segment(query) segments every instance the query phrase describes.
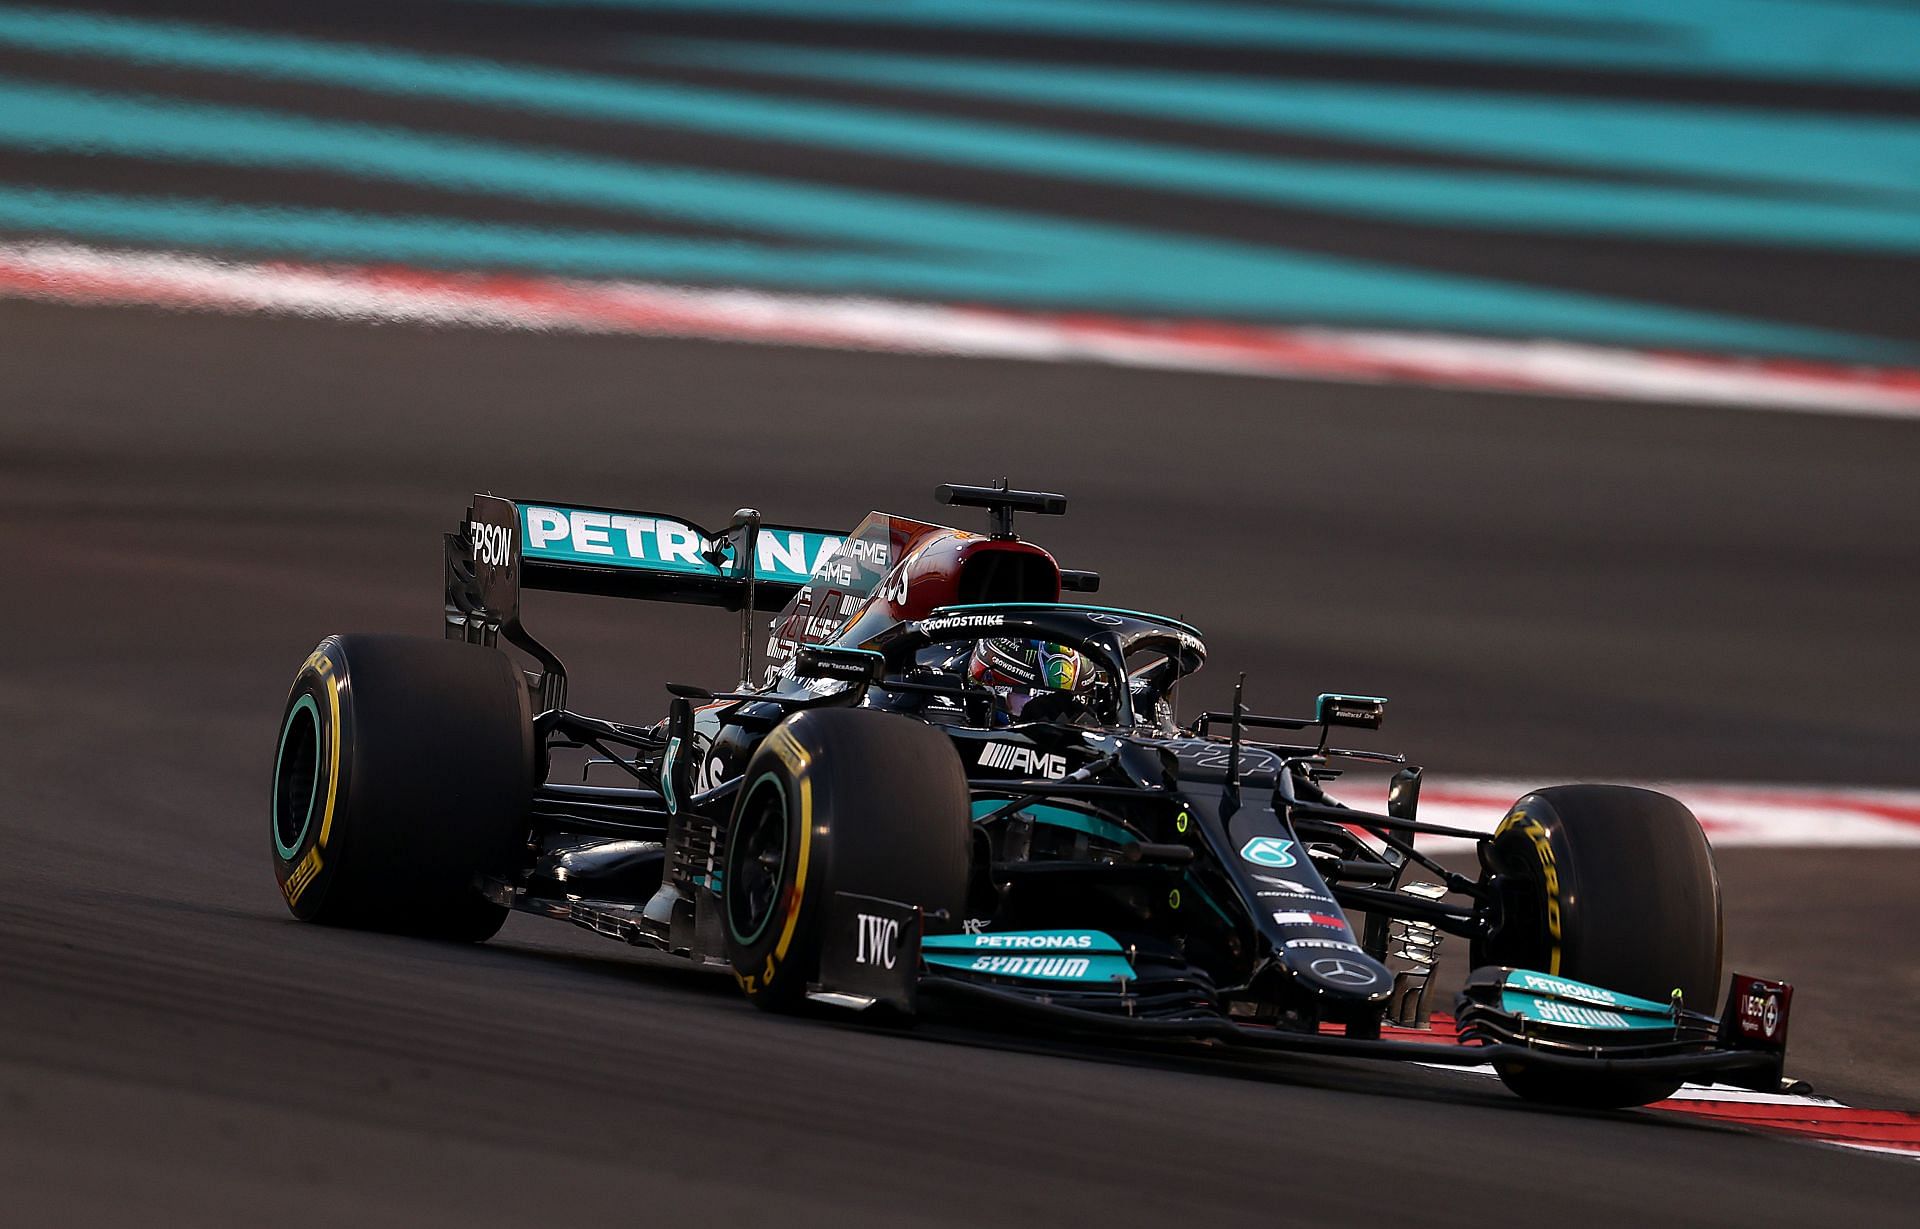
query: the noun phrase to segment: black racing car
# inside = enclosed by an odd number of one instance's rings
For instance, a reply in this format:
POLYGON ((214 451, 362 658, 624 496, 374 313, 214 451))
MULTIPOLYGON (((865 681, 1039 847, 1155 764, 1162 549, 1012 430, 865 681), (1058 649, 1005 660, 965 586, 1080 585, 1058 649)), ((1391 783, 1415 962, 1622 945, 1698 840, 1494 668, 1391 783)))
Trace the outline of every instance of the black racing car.
POLYGON ((488 939, 515 908, 731 970, 752 1002, 776 1010, 815 1002, 891 1015, 992 1013, 1072 1030, 1468 1065, 1488 1062, 1523 1097, 1589 1105, 1645 1104, 1696 1078, 1772 1090, 1781 1084, 1791 986, 1737 974, 1717 1016, 1722 960, 1720 885, 1699 824, 1674 798, 1605 784, 1542 788, 1518 800, 1491 837, 1419 821, 1420 770, 1396 755, 1332 746, 1334 731, 1380 727, 1384 699, 1322 694, 1309 718, 1232 711, 1179 718, 1175 691, 1207 656, 1197 629, 1172 618, 1068 600, 1100 585, 1013 533, 1014 513, 1064 513, 1064 498, 1001 486, 939 488, 942 502, 988 509, 986 535, 875 513, 849 534, 765 524, 750 510, 716 533, 673 516, 475 496, 464 525, 446 537, 445 641, 353 634, 323 640, 297 673, 277 741, 271 816, 274 868, 290 910, 301 919, 467 941, 488 939), (741 612, 742 682, 727 691, 674 683, 665 720, 634 725, 572 712, 561 661, 521 626, 523 588, 711 604, 741 612), (1427 991, 1440 941, 1465 939, 1474 969, 1455 1005, 1458 1045, 1404 1038, 1428 1023, 1427 991), (1358 760, 1395 768, 1383 812, 1350 809, 1322 787, 1358 760), (1459 875, 1416 847, 1420 833, 1476 839, 1479 874, 1459 875), (775 610, 763 670, 755 669, 755 612, 775 610), (560 782, 566 770, 620 774, 621 785, 560 782))

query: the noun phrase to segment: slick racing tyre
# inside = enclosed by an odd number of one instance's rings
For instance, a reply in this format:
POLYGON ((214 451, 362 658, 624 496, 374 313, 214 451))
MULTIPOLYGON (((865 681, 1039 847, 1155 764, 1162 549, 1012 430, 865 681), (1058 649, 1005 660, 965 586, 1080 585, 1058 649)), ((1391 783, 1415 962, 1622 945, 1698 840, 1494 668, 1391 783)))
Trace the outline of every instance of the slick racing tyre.
POLYGON ((921 907, 928 933, 957 930, 966 898, 972 849, 969 798, 963 765, 949 740, 937 730, 909 719, 869 709, 808 710, 787 718, 766 738, 748 762, 726 843, 721 898, 727 952, 737 979, 751 1001, 767 1009, 796 1006, 817 974, 822 914, 837 891, 871 896, 921 907))
MULTIPOLYGON (((1533 791, 1514 804, 1490 843, 1482 846, 1483 883, 1496 889, 1503 913, 1499 931, 1472 946, 1472 967, 1509 966, 1549 973, 1665 1003, 1676 989, 1690 1008, 1712 1011, 1721 979, 1723 938, 1720 887, 1712 857, 1699 822, 1680 801, 1654 791, 1608 785, 1568 785, 1533 791)), ((1593 1106, 1642 1104, 1670 1095, 1680 1081, 1559 1072, 1502 1073, 1511 1088, 1529 1099, 1593 1106)))
POLYGON ((506 863, 524 833, 533 785, 534 743, 528 694, 513 664, 498 650, 456 642, 392 636, 346 635, 323 640, 298 671, 283 714, 274 765, 269 839, 276 877, 289 908, 301 920, 459 941, 484 941, 499 930, 507 911, 478 894, 475 876, 506 863))

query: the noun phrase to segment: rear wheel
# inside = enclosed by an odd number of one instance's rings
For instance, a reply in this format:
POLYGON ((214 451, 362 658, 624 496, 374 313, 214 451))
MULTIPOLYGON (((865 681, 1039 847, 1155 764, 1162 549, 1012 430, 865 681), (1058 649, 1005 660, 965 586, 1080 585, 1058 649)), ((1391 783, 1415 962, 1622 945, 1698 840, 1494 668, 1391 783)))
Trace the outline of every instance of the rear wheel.
MULTIPOLYGON (((1503 907, 1500 931, 1473 945, 1472 964, 1532 969, 1664 1002, 1677 989, 1689 1006, 1711 1010, 1722 974, 1721 894, 1712 856, 1698 821, 1680 801, 1650 790, 1604 785, 1570 785, 1537 790, 1516 801, 1490 844, 1482 847, 1483 882, 1497 891, 1503 907)), ((1640 1105, 1670 1095, 1680 1081, 1587 1073, 1502 1071, 1502 1077, 1514 1091, 1531 1099, 1592 1106, 1640 1105)))
POLYGON ((508 911, 478 894, 476 876, 504 865, 524 832, 533 783, 533 740, 528 696, 517 669, 497 650, 455 642, 388 636, 332 636, 320 644, 298 672, 284 712, 275 762, 270 821, 275 874, 291 912, 302 920, 465 941, 482 941, 497 932, 508 911))
POLYGON ((971 824, 964 768, 947 737, 914 720, 871 710, 823 709, 794 714, 773 731, 750 758, 724 853, 721 899, 727 952, 741 986, 756 1005, 775 1010, 795 1005, 818 974, 821 919, 833 894, 844 892, 920 906, 930 934, 957 929, 965 902, 971 858, 971 824))

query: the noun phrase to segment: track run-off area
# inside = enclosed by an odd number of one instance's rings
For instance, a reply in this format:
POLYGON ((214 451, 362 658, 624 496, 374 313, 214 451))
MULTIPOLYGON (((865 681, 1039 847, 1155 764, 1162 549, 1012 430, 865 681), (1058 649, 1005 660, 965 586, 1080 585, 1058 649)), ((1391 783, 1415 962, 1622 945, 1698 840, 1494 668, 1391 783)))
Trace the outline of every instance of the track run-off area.
MULTIPOLYGON (((1920 962, 1906 938, 1920 930, 1920 424, 1919 25, 1897 5, 1751 0, 1301 2, 708 0, 95 0, 68 6, 0 4, 0 675, 0 1215, 30 1224, 463 1225, 594 1219, 804 1224, 1478 1224, 1905 1225, 1920 1198, 1920 962), (1526 789, 1582 779, 1647 784, 1687 801, 1709 832, 1723 884, 1727 967, 1795 983, 1788 1090, 1694 1089, 1644 1112, 1575 1114, 1526 1106, 1485 1073, 760 1015, 730 984, 564 926, 516 916, 493 943, 460 949, 294 924, 273 887, 265 815, 275 719, 298 661, 333 631, 439 632, 441 541, 475 490, 718 519, 746 504, 781 522, 849 527, 871 508, 937 519, 933 485, 1000 478, 1067 493, 1071 514, 1024 527, 1066 565, 1102 571, 1101 600, 1182 617, 1205 632, 1212 664, 1179 697, 1183 714, 1224 707, 1238 670, 1257 711, 1303 712, 1321 690, 1391 697, 1379 745, 1427 766, 1423 818, 1488 829, 1526 789)), ((715 611, 538 595, 526 623, 568 661, 580 710, 644 722, 664 712, 664 684, 733 678, 738 626, 715 611)), ((1449 942, 1435 984, 1442 1029, 1465 955, 1449 942)), ((1335 793, 1376 805, 1384 779, 1354 774, 1335 793)), ((1433 842, 1448 865, 1472 866, 1465 842, 1433 842)))

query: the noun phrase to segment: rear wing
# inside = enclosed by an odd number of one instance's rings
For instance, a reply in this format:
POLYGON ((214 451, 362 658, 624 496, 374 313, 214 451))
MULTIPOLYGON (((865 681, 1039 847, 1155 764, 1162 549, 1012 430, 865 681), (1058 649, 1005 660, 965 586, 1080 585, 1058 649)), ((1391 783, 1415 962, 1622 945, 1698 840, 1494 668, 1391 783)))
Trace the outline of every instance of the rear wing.
POLYGON ((743 509, 728 528, 714 531, 671 515, 548 502, 518 501, 476 493, 461 528, 446 535, 446 637, 494 646, 502 636, 540 661, 545 673, 533 683, 547 709, 564 707, 565 673, 558 659, 520 626, 520 591, 530 589, 712 605, 733 611, 780 610, 806 585, 816 568, 839 550, 845 535, 813 528, 761 524, 758 512, 743 509))

